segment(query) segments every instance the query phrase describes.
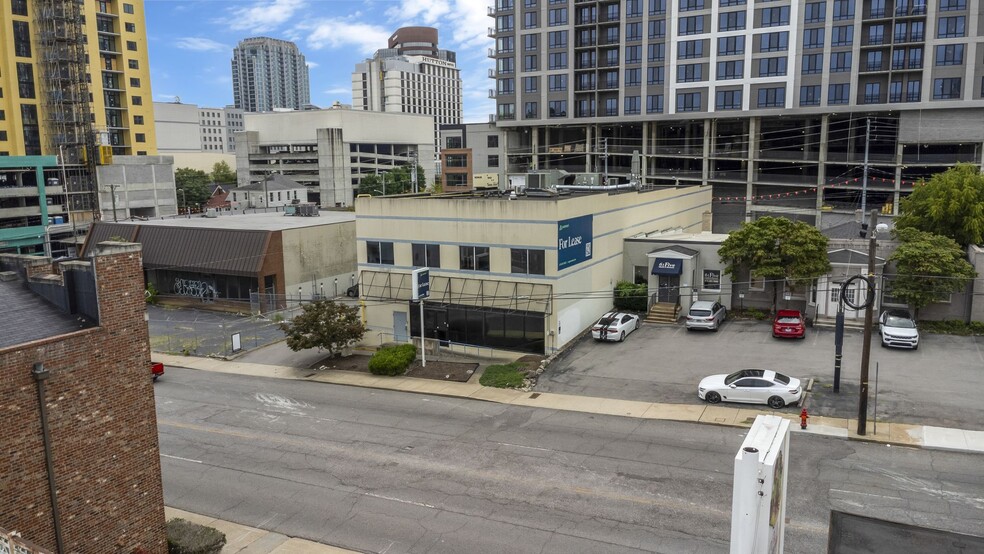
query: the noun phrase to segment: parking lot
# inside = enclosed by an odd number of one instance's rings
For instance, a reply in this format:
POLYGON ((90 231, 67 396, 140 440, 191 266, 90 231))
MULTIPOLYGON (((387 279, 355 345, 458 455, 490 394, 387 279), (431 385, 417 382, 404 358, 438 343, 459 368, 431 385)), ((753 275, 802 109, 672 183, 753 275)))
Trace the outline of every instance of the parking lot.
MULTIPOLYGON (((834 331, 826 328, 809 328, 805 340, 773 339, 770 322, 728 320, 718 332, 687 331, 683 326, 645 324, 622 342, 597 342, 586 336, 546 369, 536 385, 536 391, 669 403, 702 403, 696 396, 697 383, 705 376, 747 368, 773 369, 804 380, 817 379, 809 403, 810 414, 857 418, 859 375, 863 337, 860 330, 845 330, 840 394, 833 393, 834 331)), ((962 337, 921 333, 920 346, 916 351, 881 348, 877 331, 872 338, 869 386, 869 417, 875 413, 875 376, 878 371, 877 416, 879 420, 984 430, 984 406, 979 395, 984 389, 984 357, 981 350, 984 337, 962 337)))

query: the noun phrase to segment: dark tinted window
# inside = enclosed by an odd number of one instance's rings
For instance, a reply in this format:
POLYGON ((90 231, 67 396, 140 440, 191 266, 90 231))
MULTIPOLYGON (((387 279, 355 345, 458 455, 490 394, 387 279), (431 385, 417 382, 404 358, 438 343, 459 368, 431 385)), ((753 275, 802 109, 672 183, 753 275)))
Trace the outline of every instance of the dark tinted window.
POLYGON ((412 244, 412 264, 416 267, 427 267, 440 268, 440 246, 437 244, 415 244, 412 244))
POLYGON ((708 317, 713 313, 709 310, 691 309, 689 315, 697 317, 708 317))
POLYGON ((775 381, 778 383, 785 385, 789 384, 790 380, 790 378, 780 373, 776 373, 775 376, 775 381))
POLYGON ((383 242, 369 241, 367 244, 367 262, 370 263, 393 265, 394 263, 393 243, 389 242, 383 242))

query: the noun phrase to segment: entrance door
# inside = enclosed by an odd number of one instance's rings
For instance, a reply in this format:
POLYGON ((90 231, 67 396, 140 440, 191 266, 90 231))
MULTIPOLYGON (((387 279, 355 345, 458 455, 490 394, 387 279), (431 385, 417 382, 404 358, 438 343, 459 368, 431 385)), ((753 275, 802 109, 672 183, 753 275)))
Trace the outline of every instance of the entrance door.
POLYGON ((393 312, 393 336, 395 342, 407 342, 409 338, 407 330, 407 313, 403 312, 393 312))
MULTIPOLYGON (((835 317, 838 311, 842 285, 841 283, 831 283, 829 287, 827 314, 830 317, 835 317)), ((856 281, 845 291, 845 295, 849 301, 856 303, 863 302, 867 292, 866 287, 862 281, 856 281)), ((851 308, 845 303, 844 308, 845 319, 858 319, 862 312, 851 308)))
POLYGON ((658 282, 657 301, 663 303, 671 303, 676 304, 679 297, 679 287, 680 275, 658 275, 658 282))

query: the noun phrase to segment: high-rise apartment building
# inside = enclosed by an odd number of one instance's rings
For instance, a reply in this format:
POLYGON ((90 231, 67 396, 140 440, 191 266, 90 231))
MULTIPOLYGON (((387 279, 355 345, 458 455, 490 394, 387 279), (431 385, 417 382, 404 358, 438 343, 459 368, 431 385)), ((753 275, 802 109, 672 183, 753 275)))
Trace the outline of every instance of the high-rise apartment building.
POLYGON ((751 217, 776 212, 818 223, 824 214, 866 206, 897 214, 898 199, 911 191, 914 183, 959 161, 980 164, 984 143, 984 35, 979 2, 966 0, 595 0, 572 2, 549 0, 499 0, 491 7, 495 88, 497 126, 504 129, 509 172, 555 168, 608 173, 612 178, 639 180, 643 185, 712 184, 715 192, 715 228, 723 230, 751 217))
POLYGON ((264 37, 255 37, 240 41, 233 53, 232 66, 232 76, 235 107, 248 112, 265 112, 277 109, 303 109, 310 104, 309 72, 303 55, 293 42, 264 37))
POLYGON ((454 51, 438 49, 438 30, 430 27, 406 27, 397 30, 388 40, 388 48, 377 50, 374 57, 358 64, 352 74, 353 108, 359 110, 431 115, 435 120, 435 148, 439 149, 439 129, 441 125, 460 124, 462 119, 462 83, 454 51))

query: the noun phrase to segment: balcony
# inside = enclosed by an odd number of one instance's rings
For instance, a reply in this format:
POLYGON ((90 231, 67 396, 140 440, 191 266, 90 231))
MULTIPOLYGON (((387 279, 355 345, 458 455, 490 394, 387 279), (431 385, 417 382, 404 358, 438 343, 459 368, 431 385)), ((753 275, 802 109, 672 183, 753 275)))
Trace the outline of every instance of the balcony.
POLYGON ((488 98, 492 99, 496 98, 496 91, 493 89, 488 89, 488 98))
POLYGON ((490 68, 488 71, 488 78, 494 79, 496 78, 495 69, 490 68))

